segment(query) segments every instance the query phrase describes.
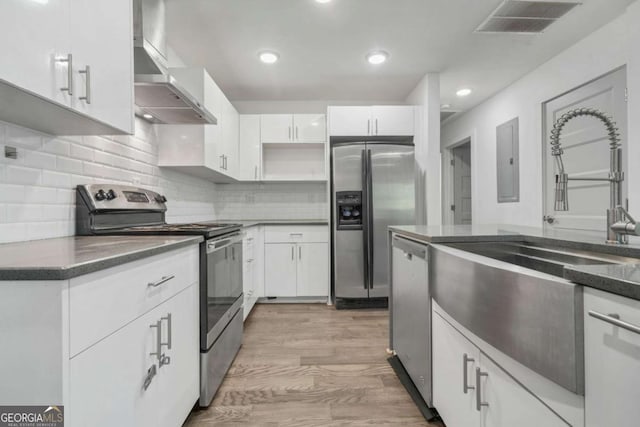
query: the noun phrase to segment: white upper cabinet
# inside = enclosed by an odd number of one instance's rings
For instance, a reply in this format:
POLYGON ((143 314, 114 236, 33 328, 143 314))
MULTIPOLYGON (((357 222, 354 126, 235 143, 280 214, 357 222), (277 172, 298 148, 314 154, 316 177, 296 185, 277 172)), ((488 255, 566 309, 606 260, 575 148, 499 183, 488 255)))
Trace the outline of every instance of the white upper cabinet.
POLYGON ((51 134, 112 134, 133 133, 133 57, 132 0, 100 0, 89 2, 79 0, 11 1, 0 2, 0 25, 6 35, 0 42, 3 54, 0 60, 0 119, 51 134))
POLYGON ((218 125, 222 133, 222 146, 221 154, 223 157, 223 165, 224 173, 231 177, 236 178, 239 165, 239 115, 236 109, 225 96, 222 101, 222 113, 218 120, 218 125))
POLYGON ((261 152, 260 133, 260 115, 240 115, 239 120, 240 127, 239 132, 239 158, 238 179, 242 181, 259 181, 261 177, 260 156, 261 152))
POLYGON ((261 139, 262 143, 322 143, 326 142, 326 116, 322 114, 268 114, 261 116, 261 139))
POLYGON ((336 106, 328 108, 330 130, 329 132, 330 136, 365 136, 370 135, 371 129, 371 107, 349 106, 336 106))
POLYGON ((324 143, 326 140, 326 115, 322 114, 295 114, 293 117, 293 126, 294 142, 311 143, 324 143))
POLYGON ((329 114, 330 136, 413 136, 415 132, 414 113, 414 107, 410 106, 375 106, 371 107, 351 106, 332 106, 328 108, 329 114))
POLYGON ((72 99, 72 107, 76 110, 119 129, 133 129, 133 109, 125 107, 133 104, 133 72, 131 60, 132 54, 132 9, 131 0, 71 0, 71 26, 72 34, 71 49, 73 56, 75 90, 72 99))
POLYGON ((372 111, 371 134, 385 136, 414 136, 414 106, 373 106, 372 111))
POLYGON ((269 114, 261 116, 261 141, 264 143, 268 143, 293 142, 293 129, 292 114, 269 114))

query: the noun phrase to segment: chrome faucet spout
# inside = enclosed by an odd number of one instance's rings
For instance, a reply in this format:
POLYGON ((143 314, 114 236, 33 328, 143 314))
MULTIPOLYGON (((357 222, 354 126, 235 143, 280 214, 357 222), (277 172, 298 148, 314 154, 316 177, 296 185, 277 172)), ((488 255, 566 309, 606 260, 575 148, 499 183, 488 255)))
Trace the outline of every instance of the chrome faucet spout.
POLYGON ((607 212, 607 243, 628 244, 628 234, 640 235, 640 226, 622 206, 622 183, 624 179, 624 174, 622 170, 622 155, 620 135, 619 130, 611 117, 598 110, 590 108, 580 108, 569 111, 561 116, 556 122, 553 127, 550 140, 551 148, 551 154, 555 157, 557 167, 554 210, 559 211, 569 211, 568 194, 568 180, 606 181, 610 182, 610 206, 607 212), (607 131, 610 150, 610 171, 607 178, 571 177, 566 173, 562 157, 564 153, 560 140, 562 129, 572 119, 581 116, 589 116, 597 118, 604 123, 607 131))

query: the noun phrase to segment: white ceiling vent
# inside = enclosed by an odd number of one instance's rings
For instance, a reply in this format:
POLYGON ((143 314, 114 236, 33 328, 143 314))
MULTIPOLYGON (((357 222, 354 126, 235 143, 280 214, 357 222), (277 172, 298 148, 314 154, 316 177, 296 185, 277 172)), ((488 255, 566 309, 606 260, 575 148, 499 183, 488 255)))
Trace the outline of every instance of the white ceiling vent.
POLYGON ((540 33, 550 25, 581 3, 574 1, 547 1, 505 0, 476 30, 476 32, 493 33, 540 33))

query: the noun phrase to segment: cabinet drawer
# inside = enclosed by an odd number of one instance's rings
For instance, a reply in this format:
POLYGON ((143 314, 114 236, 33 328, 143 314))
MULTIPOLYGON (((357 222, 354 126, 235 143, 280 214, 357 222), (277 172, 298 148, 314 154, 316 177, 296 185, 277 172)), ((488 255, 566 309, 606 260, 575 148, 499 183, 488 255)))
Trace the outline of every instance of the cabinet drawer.
POLYGON ((70 356, 73 356, 170 298, 178 292, 199 280, 199 247, 195 245, 189 247, 123 265, 70 280, 70 356))
POLYGON ((265 230, 265 243, 294 243, 298 242, 315 243, 328 243, 329 237, 328 227, 323 225, 314 225, 310 226, 268 226, 265 230))

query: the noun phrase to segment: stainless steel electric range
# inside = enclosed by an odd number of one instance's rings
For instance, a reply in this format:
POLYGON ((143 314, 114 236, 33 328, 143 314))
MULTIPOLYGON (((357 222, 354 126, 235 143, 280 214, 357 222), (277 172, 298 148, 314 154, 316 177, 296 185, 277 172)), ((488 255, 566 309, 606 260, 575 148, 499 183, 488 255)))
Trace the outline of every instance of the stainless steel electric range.
POLYGON ((241 345, 243 329, 242 243, 243 235, 240 224, 221 224, 209 222, 186 224, 167 224, 165 217, 167 199, 158 193, 141 188, 118 185, 91 184, 78 186, 76 192, 76 235, 121 235, 132 234, 139 235, 150 234, 155 235, 172 234, 202 235, 205 240, 200 246, 200 327, 201 383, 200 406, 208 406, 213 398, 241 345))

